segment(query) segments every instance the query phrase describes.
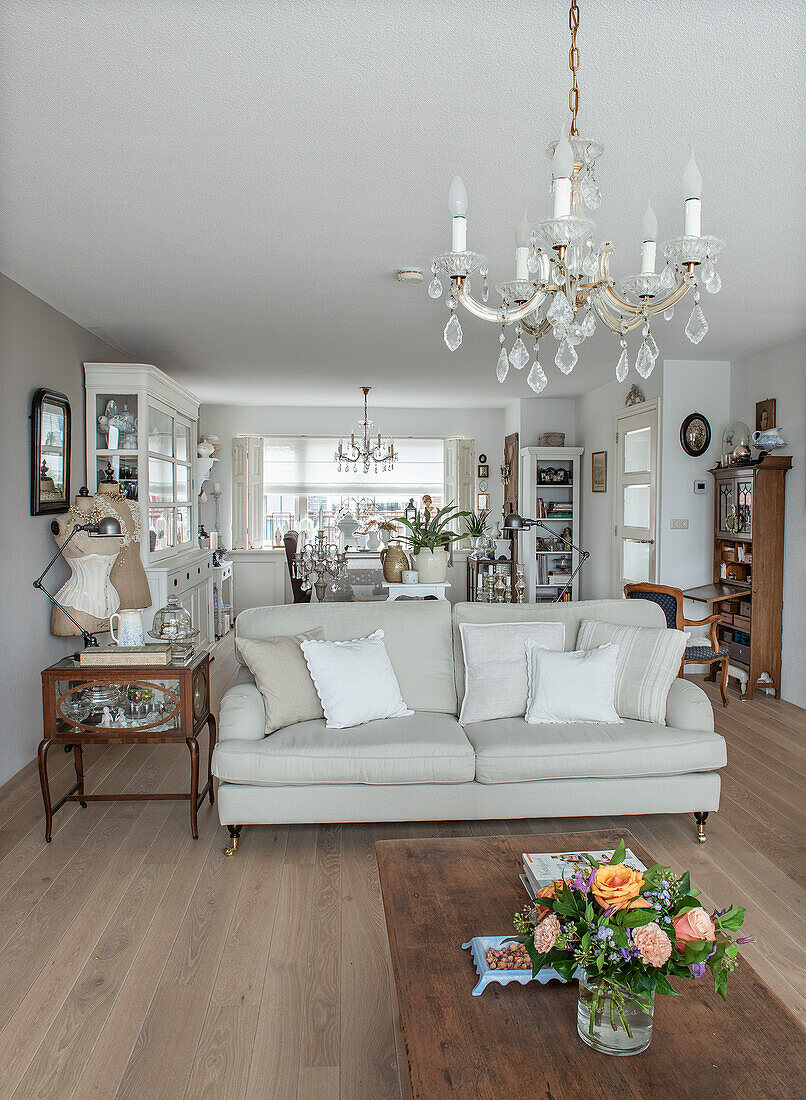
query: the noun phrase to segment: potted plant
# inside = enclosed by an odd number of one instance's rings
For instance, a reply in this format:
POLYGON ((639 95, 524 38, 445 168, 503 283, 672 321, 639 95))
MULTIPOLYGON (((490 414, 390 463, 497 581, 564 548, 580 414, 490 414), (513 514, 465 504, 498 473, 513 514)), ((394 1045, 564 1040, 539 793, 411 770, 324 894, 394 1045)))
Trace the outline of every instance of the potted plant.
POLYGON ((458 532, 448 529, 460 519, 465 519, 471 514, 467 511, 455 510, 453 500, 434 513, 415 511, 414 519, 400 517, 395 521, 408 532, 399 536, 411 545, 413 567, 417 569, 421 583, 433 584, 444 583, 447 576, 448 555, 447 546, 466 537, 465 532, 458 532))
POLYGON ((483 509, 478 512, 471 512, 464 521, 467 533, 473 540, 474 550, 470 556, 477 559, 483 557, 486 551, 488 527, 489 509, 483 509))

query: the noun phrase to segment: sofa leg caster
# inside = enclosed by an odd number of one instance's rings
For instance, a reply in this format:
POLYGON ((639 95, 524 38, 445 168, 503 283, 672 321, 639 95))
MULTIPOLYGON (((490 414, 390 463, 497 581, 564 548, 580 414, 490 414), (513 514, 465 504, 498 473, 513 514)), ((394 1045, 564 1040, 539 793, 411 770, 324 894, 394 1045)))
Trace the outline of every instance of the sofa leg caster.
POLYGON ((708 811, 699 811, 694 814, 697 825, 697 838, 699 843, 701 844, 705 843, 707 839, 706 830, 706 821, 708 817, 708 811))
POLYGON ((229 825, 228 829, 230 836, 230 845, 224 851, 226 856, 233 856, 237 850, 239 842, 239 836, 243 825, 229 825))

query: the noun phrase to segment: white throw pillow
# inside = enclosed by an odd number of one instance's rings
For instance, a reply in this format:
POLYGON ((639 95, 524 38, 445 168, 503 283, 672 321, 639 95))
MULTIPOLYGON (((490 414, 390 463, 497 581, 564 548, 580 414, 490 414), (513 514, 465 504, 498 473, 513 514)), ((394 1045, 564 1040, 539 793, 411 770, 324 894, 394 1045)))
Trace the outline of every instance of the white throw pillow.
POLYGON ((585 620, 580 625, 576 648, 586 651, 611 642, 618 646, 615 705, 619 716, 665 725, 667 697, 672 684, 679 673, 681 662, 690 633, 671 629, 617 625, 601 621, 585 620))
POLYGON ((612 643, 587 651, 558 652, 549 650, 530 639, 525 645, 528 674, 528 698, 524 721, 531 724, 599 723, 604 724, 621 724, 622 720, 617 713, 614 704, 618 647, 612 643))
POLYGON ((360 725, 374 720, 412 715, 402 698, 398 681, 383 641, 384 631, 379 629, 367 637, 343 642, 307 640, 302 643, 301 648, 323 708, 327 728, 340 729, 360 725))
POLYGON ((522 716, 525 712, 527 695, 527 675, 525 643, 529 638, 552 650, 562 651, 565 643, 565 624, 561 622, 510 622, 506 623, 461 623, 460 627, 465 673, 465 690, 459 720, 464 725, 502 718, 522 716))

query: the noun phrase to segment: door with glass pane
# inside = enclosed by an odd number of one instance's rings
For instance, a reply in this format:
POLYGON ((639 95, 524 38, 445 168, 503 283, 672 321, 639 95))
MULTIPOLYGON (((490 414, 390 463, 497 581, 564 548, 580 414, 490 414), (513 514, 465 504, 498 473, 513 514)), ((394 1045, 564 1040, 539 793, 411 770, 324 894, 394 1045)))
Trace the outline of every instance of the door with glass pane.
POLYGON ((614 596, 621 595, 624 584, 630 582, 656 582, 656 548, 655 539, 658 454, 658 415, 657 402, 647 402, 616 415, 616 458, 615 499, 614 596))

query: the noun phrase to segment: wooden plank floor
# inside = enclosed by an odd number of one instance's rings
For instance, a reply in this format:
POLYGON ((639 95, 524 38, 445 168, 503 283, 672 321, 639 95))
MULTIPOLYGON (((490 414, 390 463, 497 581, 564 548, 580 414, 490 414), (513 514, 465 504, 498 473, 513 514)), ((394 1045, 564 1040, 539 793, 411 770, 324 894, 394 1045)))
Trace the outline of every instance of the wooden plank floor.
MULTIPOLYGON (((245 828, 236 858, 223 857, 224 834, 209 806, 200 812, 200 840, 190 840, 185 803, 69 805, 56 816, 53 844, 44 845, 41 802, 35 768, 30 765, 0 791, 0 1098, 199 1098, 263 1100, 400 1097, 390 969, 373 845, 381 837, 567 831, 570 821, 478 822, 245 828)), ((711 684, 718 726, 730 744, 720 813, 709 820, 709 844, 697 847, 690 817, 576 818, 579 828, 623 825, 657 858, 691 869, 710 901, 735 901, 748 907, 747 927, 759 940, 743 954, 804 1022, 806 1014, 806 711, 764 696, 723 709, 711 684)), ((88 750, 88 786, 174 789, 187 775, 186 753, 177 746, 88 750)), ((219 646, 212 674, 214 698, 219 698, 235 677, 231 636, 219 646)), ((54 787, 69 784, 71 757, 54 755, 54 787)))

